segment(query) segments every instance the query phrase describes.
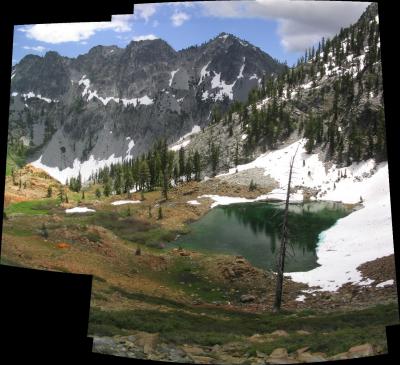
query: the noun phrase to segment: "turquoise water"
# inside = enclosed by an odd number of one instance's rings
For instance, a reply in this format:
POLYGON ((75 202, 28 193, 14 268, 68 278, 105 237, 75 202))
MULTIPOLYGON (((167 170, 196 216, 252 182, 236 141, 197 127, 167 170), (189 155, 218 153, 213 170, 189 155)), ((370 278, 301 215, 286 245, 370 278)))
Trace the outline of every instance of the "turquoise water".
MULTIPOLYGON (((190 225, 191 230, 189 234, 179 237, 173 244, 177 247, 199 250, 205 252, 224 253, 234 255, 242 255, 256 267, 275 270, 276 256, 280 246, 281 231, 284 203, 273 203, 258 202, 252 203, 234 204, 216 207, 199 220, 190 225)), ((316 247, 319 240, 319 234, 336 223, 336 221, 350 213, 342 204, 330 202, 311 202, 300 204, 291 204, 289 209, 288 226, 290 241, 288 246, 285 267, 285 272, 302 271, 307 271, 317 267, 316 247)))

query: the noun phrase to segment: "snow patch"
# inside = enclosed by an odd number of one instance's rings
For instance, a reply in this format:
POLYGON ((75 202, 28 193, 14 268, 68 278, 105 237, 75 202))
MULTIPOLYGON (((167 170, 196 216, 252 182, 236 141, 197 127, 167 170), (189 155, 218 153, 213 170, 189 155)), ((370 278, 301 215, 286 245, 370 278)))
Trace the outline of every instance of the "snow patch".
POLYGON ((238 203, 242 203, 253 202, 256 200, 254 199, 250 199, 238 197, 221 196, 217 195, 202 195, 198 197, 198 199, 205 198, 209 198, 211 199, 215 202, 211 204, 211 208, 213 208, 220 205, 228 205, 238 203))
POLYGON ((186 202, 189 204, 192 205, 201 205, 201 203, 196 200, 191 200, 186 202))
POLYGON ((306 298, 305 295, 299 295, 295 300, 295 301, 304 302, 305 298, 306 298))
MULTIPOLYGON (((58 100, 54 99, 55 100, 48 98, 44 97, 40 94, 36 94, 32 92, 28 92, 28 93, 21 94, 21 98, 22 96, 26 102, 27 99, 33 98, 37 98, 42 100, 48 103, 54 102, 58 102, 58 100)), ((16 96, 19 94, 13 91, 12 96, 16 96)))
POLYGON ((95 210, 87 208, 88 207, 76 207, 74 208, 67 209, 64 211, 68 214, 75 213, 82 213, 91 212, 95 212, 95 210))
POLYGON ((149 105, 153 104, 153 100, 149 96, 145 95, 139 98, 125 99, 127 98, 117 98, 109 96, 110 97, 103 97, 99 96, 96 90, 90 90, 90 80, 86 78, 86 75, 83 75, 81 79, 79 80, 78 85, 84 85, 84 89, 82 93, 83 97, 87 96, 87 100, 89 101, 95 98, 101 101, 105 106, 112 100, 117 103, 122 102, 125 107, 129 105, 137 106, 138 104, 143 105, 149 105))
POLYGON ((122 205, 129 204, 137 204, 141 202, 138 200, 118 200, 120 201, 115 201, 110 204, 116 206, 122 205))
POLYGON ((225 95, 229 97, 229 99, 233 100, 233 86, 235 85, 236 81, 232 84, 226 84, 225 81, 221 80, 221 73, 217 73, 214 71, 214 76, 212 80, 211 81, 211 85, 212 89, 214 89, 218 88, 219 90, 214 96, 214 101, 220 100, 224 100, 223 99, 225 95))
POLYGON ((186 147, 190 142, 191 141, 189 137, 200 132, 201 130, 200 126, 198 125, 194 125, 191 131, 183 136, 171 146, 170 145, 169 150, 176 151, 177 151, 182 147, 186 147))
POLYGON ((380 287, 380 288, 382 287, 389 286, 394 284, 394 280, 390 279, 392 280, 388 280, 380 283, 376 285, 376 287, 380 287))
POLYGON ((208 71, 206 71, 208 67, 211 62, 210 60, 205 66, 204 65, 200 72, 200 79, 198 84, 199 86, 202 81, 203 81, 205 77, 210 75, 210 72, 208 71))
POLYGON ((246 58, 244 56, 243 58, 243 64, 240 69, 239 74, 237 78, 238 79, 243 78, 243 71, 245 67, 245 62, 246 58))
POLYGON ((128 145, 128 149, 126 153, 127 156, 131 156, 131 151, 135 144, 133 140, 130 140, 129 144, 128 145))
POLYGON ((173 80, 174 76, 179 70, 178 68, 177 70, 173 71, 171 71, 171 76, 169 81, 169 85, 171 88, 173 80))
POLYGON ((169 148, 169 150, 175 151, 179 151, 181 148, 185 148, 190 142, 190 140, 186 140, 179 144, 177 144, 169 148))

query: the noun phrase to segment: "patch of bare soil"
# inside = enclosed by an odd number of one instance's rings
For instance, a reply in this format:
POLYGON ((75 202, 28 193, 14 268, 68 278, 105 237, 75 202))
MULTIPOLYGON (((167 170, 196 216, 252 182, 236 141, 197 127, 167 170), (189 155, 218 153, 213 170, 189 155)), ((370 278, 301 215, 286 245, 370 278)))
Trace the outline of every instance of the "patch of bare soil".
POLYGON ((14 177, 10 176, 6 176, 4 202, 6 207, 13 203, 44 198, 47 196, 48 187, 51 186, 54 190, 59 188, 60 183, 54 179, 43 170, 29 164, 14 172, 14 177))

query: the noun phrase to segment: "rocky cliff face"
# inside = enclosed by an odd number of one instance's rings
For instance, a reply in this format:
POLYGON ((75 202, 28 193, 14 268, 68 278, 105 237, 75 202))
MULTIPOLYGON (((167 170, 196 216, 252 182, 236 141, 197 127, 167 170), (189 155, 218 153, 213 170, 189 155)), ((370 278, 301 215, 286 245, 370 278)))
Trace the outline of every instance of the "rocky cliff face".
POLYGON ((213 110, 225 111, 234 100, 243 101, 247 99, 249 91, 259 85, 263 76, 283 72, 285 66, 274 61, 271 57, 252 45, 229 34, 223 33, 206 43, 177 52, 161 39, 132 42, 124 49, 113 46, 99 46, 92 48, 89 52, 74 59, 63 57, 55 52, 49 52, 43 57, 29 55, 13 68, 12 75, 9 140, 23 139, 24 143, 30 146, 30 160, 35 161, 61 180, 78 174, 80 169, 84 178, 89 176, 92 170, 105 164, 137 156, 147 151, 158 138, 165 135, 169 143, 173 143, 196 126, 204 127, 209 124, 213 110))

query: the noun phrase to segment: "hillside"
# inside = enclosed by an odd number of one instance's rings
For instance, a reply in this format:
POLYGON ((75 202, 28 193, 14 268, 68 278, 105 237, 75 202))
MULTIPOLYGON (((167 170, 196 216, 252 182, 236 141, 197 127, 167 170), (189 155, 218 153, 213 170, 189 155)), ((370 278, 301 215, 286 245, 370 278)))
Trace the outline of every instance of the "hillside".
POLYGON ((206 174, 209 176, 255 159, 259 155, 282 147, 301 138, 307 138, 306 153, 318 153, 323 161, 330 161, 342 167, 373 158, 378 162, 387 160, 385 130, 379 32, 377 5, 373 3, 354 25, 341 30, 333 39, 321 40, 317 49, 312 48, 306 51, 305 56, 300 58, 297 65, 274 77, 265 77, 260 88, 253 90, 246 103, 235 103, 226 114, 222 115, 202 133, 195 135, 185 146, 188 153, 206 149, 208 157, 204 159, 206 174), (211 164, 211 142, 219 146, 217 168, 213 171, 211 164))

